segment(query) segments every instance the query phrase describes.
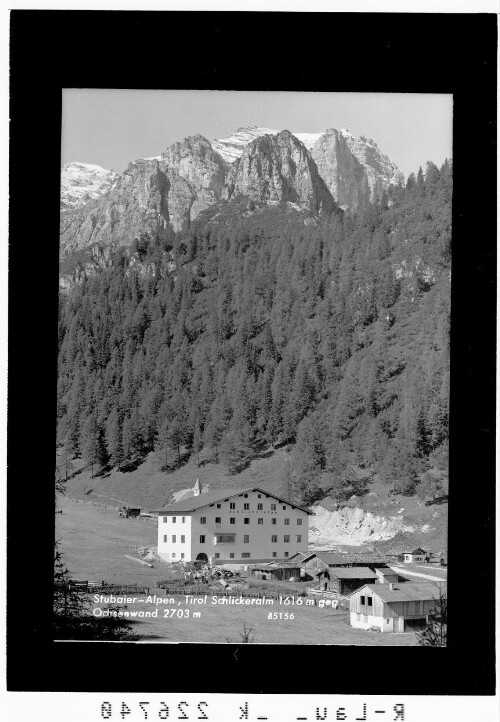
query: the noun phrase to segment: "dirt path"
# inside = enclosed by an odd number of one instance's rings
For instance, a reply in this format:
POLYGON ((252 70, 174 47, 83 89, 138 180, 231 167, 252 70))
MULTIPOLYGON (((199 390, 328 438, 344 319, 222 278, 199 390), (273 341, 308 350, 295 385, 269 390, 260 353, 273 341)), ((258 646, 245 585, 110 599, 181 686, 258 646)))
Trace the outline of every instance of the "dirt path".
POLYGON ((405 568, 392 566, 392 569, 397 572, 403 576, 406 575, 420 577, 427 579, 431 581, 444 581, 442 577, 432 576, 428 574, 425 574, 417 572, 411 571, 405 568))

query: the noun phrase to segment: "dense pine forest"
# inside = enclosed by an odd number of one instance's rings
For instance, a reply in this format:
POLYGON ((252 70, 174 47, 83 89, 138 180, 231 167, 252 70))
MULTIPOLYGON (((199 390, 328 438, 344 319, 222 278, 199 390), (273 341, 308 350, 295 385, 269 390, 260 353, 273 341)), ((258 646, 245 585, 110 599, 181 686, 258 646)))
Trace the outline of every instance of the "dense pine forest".
POLYGON ((392 187, 380 202, 359 213, 338 212, 317 220, 287 204, 258 207, 246 197, 216 204, 200 215, 186 231, 141 235, 132 247, 118 247, 102 267, 61 296, 59 326, 58 413, 59 473, 68 476, 74 459, 81 456, 97 475, 112 467, 133 468, 152 450, 161 451, 166 474, 193 457, 200 465, 207 459, 221 460, 233 474, 279 445, 289 445, 291 453, 286 473, 290 498, 308 504, 328 494, 341 499, 374 473, 391 489, 407 495, 436 496, 445 492, 447 482, 448 438, 452 166, 446 161, 440 170, 431 162, 399 187, 392 187))

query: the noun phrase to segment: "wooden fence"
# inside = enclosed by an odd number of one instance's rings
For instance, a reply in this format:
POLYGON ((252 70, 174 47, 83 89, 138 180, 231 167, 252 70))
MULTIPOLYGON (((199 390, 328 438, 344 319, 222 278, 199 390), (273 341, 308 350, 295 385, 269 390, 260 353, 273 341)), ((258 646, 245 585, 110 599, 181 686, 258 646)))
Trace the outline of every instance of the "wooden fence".
MULTIPOLYGON (((95 501, 89 500, 78 499, 70 496, 66 496, 67 499, 76 503, 80 503, 84 504, 98 507, 118 512, 121 510, 121 506, 116 506, 109 504, 100 503, 95 501)), ((130 517, 132 518, 152 524, 157 525, 157 517, 136 516, 138 517, 130 517)))

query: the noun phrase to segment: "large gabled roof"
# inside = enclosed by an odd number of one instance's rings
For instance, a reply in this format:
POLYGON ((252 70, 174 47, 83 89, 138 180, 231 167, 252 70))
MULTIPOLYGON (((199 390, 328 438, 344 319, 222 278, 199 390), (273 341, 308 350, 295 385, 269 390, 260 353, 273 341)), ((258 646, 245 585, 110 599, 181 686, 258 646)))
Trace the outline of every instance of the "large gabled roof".
POLYGON ((430 601, 438 598, 441 590, 446 591, 446 584, 438 582, 424 582, 414 583, 406 582, 404 583, 395 585, 383 584, 367 584, 354 592, 350 596, 357 594, 365 589, 369 589, 382 599, 385 603, 398 602, 421 601, 430 601))
POLYGON ((301 507, 277 496, 268 490, 253 486, 248 486, 237 488, 227 488, 221 489, 211 492, 203 493, 196 496, 185 498, 173 504, 167 505, 158 510, 154 510, 149 512, 160 515, 164 513, 179 512, 186 512, 195 511, 205 506, 253 491, 258 491, 282 503, 290 506, 311 515, 313 513, 301 507))
POLYGON ((313 552, 310 552, 304 560, 304 563, 306 563, 315 556, 329 566, 339 566, 349 564, 362 564, 366 566, 373 563, 385 563, 385 560, 375 554, 343 554, 334 552, 322 551, 317 551, 313 552))

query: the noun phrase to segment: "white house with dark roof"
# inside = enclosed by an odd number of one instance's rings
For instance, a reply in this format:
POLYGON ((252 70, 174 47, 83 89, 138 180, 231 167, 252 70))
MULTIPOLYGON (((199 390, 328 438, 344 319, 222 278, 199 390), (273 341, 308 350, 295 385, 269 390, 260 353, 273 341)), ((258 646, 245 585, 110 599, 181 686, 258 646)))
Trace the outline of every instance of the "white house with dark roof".
POLYGON ((297 552, 308 552, 308 511, 255 486, 201 493, 198 481, 193 496, 183 498, 177 502, 151 512, 158 515, 158 554, 167 561, 202 561, 214 563, 243 563, 259 559, 287 559, 297 552))
POLYGON ((406 563, 421 564, 425 562, 427 554, 427 552, 420 547, 418 547, 411 551, 409 550, 402 552, 399 557, 399 561, 406 563))
POLYGON ((364 629, 376 628, 383 632, 405 632, 414 630, 425 626, 430 613, 435 608, 441 592, 446 593, 446 587, 444 583, 437 582, 429 583, 425 582, 417 583, 408 582, 403 584, 386 583, 382 584, 367 584, 353 592, 350 596, 350 622, 352 627, 364 629))

